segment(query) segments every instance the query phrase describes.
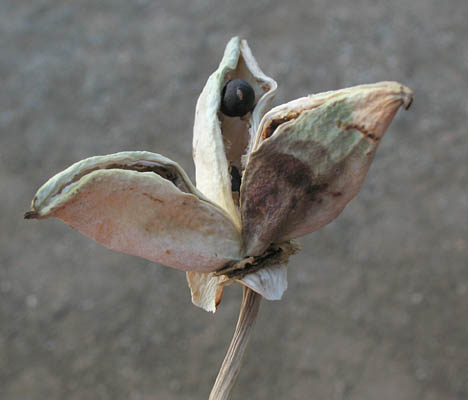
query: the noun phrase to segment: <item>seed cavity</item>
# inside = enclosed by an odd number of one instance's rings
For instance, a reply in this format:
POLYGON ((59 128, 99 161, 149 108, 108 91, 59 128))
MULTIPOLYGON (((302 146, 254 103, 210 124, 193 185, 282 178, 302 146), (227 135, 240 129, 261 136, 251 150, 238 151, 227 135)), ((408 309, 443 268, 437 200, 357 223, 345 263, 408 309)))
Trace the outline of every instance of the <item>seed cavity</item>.
POLYGON ((272 136, 273 134, 279 126, 289 121, 297 118, 300 114, 300 112, 294 111, 293 111, 284 116, 277 118, 272 119, 267 125, 263 131, 262 135, 262 139, 266 139, 272 136))
POLYGON ((241 181, 241 176, 237 167, 233 165, 232 164, 229 168, 229 172, 231 176, 231 188, 232 192, 238 192, 240 191, 241 181))
MULTIPOLYGON (((135 162, 127 165, 123 164, 109 164, 87 169, 78 174, 70 181, 61 187, 53 197, 60 195, 67 191, 72 186, 82 178, 97 170, 128 170, 140 172, 152 172, 171 182, 180 190, 186 193, 192 193, 188 184, 177 171, 175 167, 149 162, 142 161, 140 162, 135 162)), ((24 218, 34 218, 34 216, 29 216, 29 215, 24 218)))

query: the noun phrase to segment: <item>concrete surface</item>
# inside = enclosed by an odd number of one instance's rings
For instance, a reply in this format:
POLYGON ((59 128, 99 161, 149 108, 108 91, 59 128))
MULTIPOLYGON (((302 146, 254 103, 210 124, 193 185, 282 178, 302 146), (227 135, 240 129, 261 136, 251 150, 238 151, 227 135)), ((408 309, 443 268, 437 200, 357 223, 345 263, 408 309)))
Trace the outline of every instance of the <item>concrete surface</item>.
POLYGON ((415 102, 409 112, 399 114, 384 139, 363 190, 334 223, 302 240, 304 251, 294 258, 289 269, 289 289, 282 302, 264 302, 233 399, 460 400, 468 399, 468 174, 467 162, 468 72, 468 2, 459 0, 442 3, 434 0, 280 1, 230 2, 210 0, 113 1, 1 0, 0 7, 0 396, 1 400, 110 399, 151 400, 206 399, 234 328, 242 290, 236 286, 228 289, 219 312, 213 316, 191 305, 183 273, 109 251, 57 221, 23 221, 22 216, 37 188, 52 175, 83 157, 141 148, 161 153, 180 162, 192 176, 191 135, 195 102, 204 82, 218 63, 227 40, 236 33, 247 38, 262 68, 280 83, 277 104, 310 93, 381 80, 399 80, 415 90, 415 102))

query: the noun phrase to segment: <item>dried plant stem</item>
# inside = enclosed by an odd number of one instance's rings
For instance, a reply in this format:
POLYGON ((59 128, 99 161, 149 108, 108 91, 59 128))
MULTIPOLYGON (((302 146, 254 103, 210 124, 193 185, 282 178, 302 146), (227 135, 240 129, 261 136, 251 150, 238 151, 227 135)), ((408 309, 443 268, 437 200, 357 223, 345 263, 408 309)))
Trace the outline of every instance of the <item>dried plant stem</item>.
POLYGON ((241 366, 243 355, 247 347, 249 340, 258 312, 261 300, 261 296, 247 287, 243 287, 243 298, 237 325, 231 342, 211 392, 209 400, 227 400, 229 399, 241 366))

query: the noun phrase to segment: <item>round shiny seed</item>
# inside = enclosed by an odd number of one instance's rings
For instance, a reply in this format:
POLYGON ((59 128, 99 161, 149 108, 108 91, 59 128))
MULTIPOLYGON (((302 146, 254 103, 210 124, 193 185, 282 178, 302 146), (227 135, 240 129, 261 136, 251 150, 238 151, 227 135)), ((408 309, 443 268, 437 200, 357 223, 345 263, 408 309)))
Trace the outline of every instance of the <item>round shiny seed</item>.
POLYGON ((253 89, 248 82, 240 79, 233 79, 228 81, 227 81, 223 87, 222 92, 221 109, 222 113, 230 117, 238 117, 243 116, 253 109, 255 101, 255 94, 253 89))

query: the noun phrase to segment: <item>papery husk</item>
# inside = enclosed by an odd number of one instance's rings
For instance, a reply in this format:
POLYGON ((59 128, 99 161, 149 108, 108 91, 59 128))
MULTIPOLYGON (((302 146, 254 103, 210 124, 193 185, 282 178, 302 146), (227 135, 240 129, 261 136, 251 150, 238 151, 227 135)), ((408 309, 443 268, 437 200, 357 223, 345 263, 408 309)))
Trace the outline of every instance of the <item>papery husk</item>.
POLYGON ((260 125, 252 152, 243 177, 241 189, 241 210, 243 226, 243 239, 246 255, 259 255, 272 243, 288 240, 310 233, 329 223, 339 215, 349 201, 359 192, 382 137, 400 106, 408 107, 412 98, 411 90, 396 82, 382 82, 377 84, 365 85, 305 97, 277 107, 266 114, 260 125))
MULTIPOLYGON (((246 158, 251 150, 254 142, 258 126, 275 93, 277 85, 275 81, 265 75, 259 67, 246 41, 234 36, 227 45, 223 57, 217 69, 209 78, 197 102, 194 125, 193 150, 193 156, 196 169, 196 187, 210 199, 227 211, 240 231, 241 225, 239 210, 231 190, 231 178, 229 171, 231 164, 242 171, 246 158), (227 80, 237 78, 248 81, 255 91, 256 97, 256 103, 252 112, 242 118, 233 118, 227 117, 220 112, 221 97, 222 87, 227 80)), ((206 276, 202 274, 188 273, 187 278, 191 291, 193 303, 209 311, 215 311, 221 299, 223 287, 220 277, 206 276)))
POLYGON ((247 275, 238 282, 248 287, 257 293, 259 293, 264 299, 272 301, 281 299, 288 286, 287 275, 287 265, 273 265, 275 266, 266 267, 253 273, 247 275))
POLYGON ((218 269, 230 261, 240 259, 240 234, 226 212, 211 202, 192 185, 184 171, 174 162, 157 154, 145 152, 123 152, 106 156, 93 157, 79 162, 53 177, 40 188, 33 200, 31 210, 25 214, 25 218, 59 218, 69 225, 113 250, 142 257, 177 269, 208 272, 218 269))
POLYGON ((204 273, 189 271, 186 274, 187 281, 191 292, 192 303, 197 306, 202 308, 206 311, 214 313, 221 301, 224 288, 224 285, 228 279, 226 276, 214 276, 209 273, 204 273))
POLYGON ((260 294, 264 298, 268 300, 280 300, 287 289, 288 285, 287 278, 287 267, 290 257, 298 252, 301 248, 299 244, 293 241, 288 241, 281 243, 272 245, 260 256, 255 257, 253 256, 247 257, 235 263, 231 262, 230 264, 244 265, 241 270, 233 270, 226 275, 260 294))
POLYGON ((287 287, 287 264, 291 256, 299 251, 300 247, 297 243, 291 242, 284 242, 284 243, 272 245, 265 253, 257 257, 246 257, 241 260, 229 262, 222 268, 212 273, 208 273, 187 272, 187 279, 192 295, 192 300, 194 304, 208 311, 215 312, 221 300, 224 286, 236 282, 248 287, 268 300, 280 300, 287 287))
MULTIPOLYGON (((238 164, 244 152, 248 152, 253 143, 259 123, 276 90, 276 82, 261 71, 246 41, 235 37, 227 44, 224 55, 217 70, 210 76, 197 102, 194 125, 193 150, 193 156, 196 169, 196 187, 211 200, 227 211, 240 230, 241 225, 238 207, 234 202, 231 190, 231 177, 229 173, 230 162, 238 164), (222 88, 226 80, 238 78, 248 81, 252 86, 256 94, 256 104, 252 112, 244 118, 232 118, 224 116, 220 111, 222 88), (233 155, 234 160, 229 160, 226 153, 231 151, 237 154, 233 155), (247 147, 236 148, 241 141, 247 147)), ((240 170, 242 165, 236 165, 240 170)))

